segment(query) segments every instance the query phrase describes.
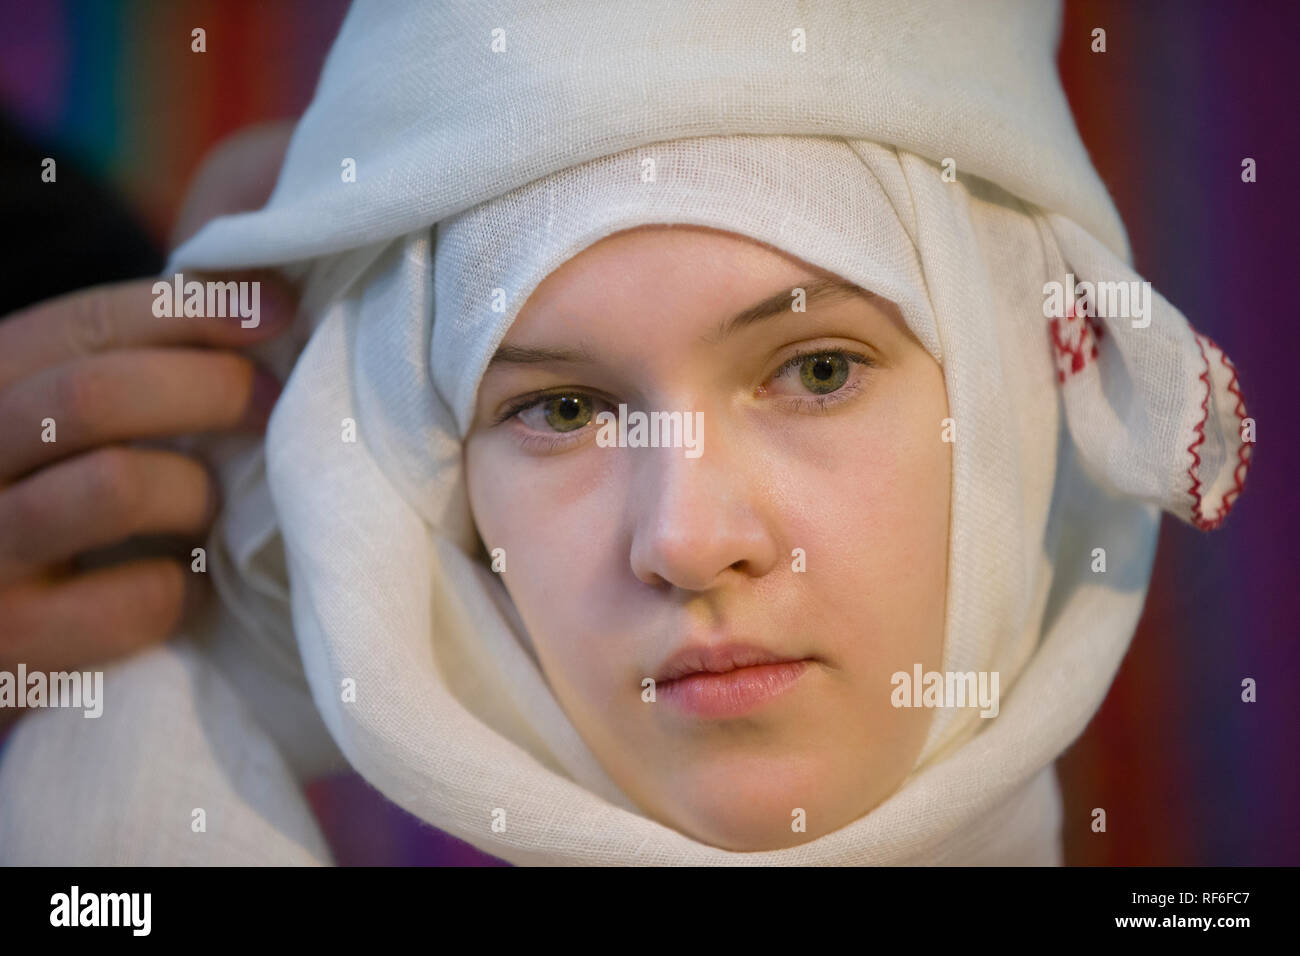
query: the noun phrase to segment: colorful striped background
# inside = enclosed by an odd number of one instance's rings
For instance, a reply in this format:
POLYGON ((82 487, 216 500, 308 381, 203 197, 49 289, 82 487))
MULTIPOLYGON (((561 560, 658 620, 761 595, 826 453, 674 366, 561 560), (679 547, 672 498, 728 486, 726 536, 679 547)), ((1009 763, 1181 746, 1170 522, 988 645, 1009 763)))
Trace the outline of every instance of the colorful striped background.
POLYGON ((299 116, 311 98, 320 66, 348 5, 341 0, 40 0, 0 0, 0 91, 5 109, 35 133, 52 138, 67 153, 113 182, 139 211, 145 225, 162 241, 184 195, 188 179, 207 150, 221 137, 255 121, 299 116), (191 29, 206 30, 206 54, 191 53, 191 29))
POLYGON ((1290 2, 1092 2, 1069 2, 1060 59, 1062 75, 1085 140, 1128 225, 1138 270, 1232 357, 1259 437, 1245 492, 1222 529, 1206 535, 1165 517, 1149 601, 1132 649, 1099 716, 1060 766, 1070 796, 1067 847, 1070 861, 1085 864, 1300 864, 1300 778, 1296 758, 1300 734, 1300 659, 1296 542, 1300 540, 1300 515, 1291 479, 1297 472, 1294 397, 1300 330, 1288 311, 1297 270, 1297 188, 1289 166, 1296 153, 1297 85, 1292 46, 1300 20, 1300 8, 1290 2), (1108 833, 1095 835, 1088 827, 1091 807, 1107 808, 1108 833), (1255 678, 1259 702, 1241 703, 1241 680, 1255 678), (1107 30, 1107 53, 1090 52, 1093 28, 1107 30), (1245 156, 1257 160, 1257 182, 1240 180, 1245 156))
MULTIPOLYGON (((1291 48, 1300 19, 1292 3, 1069 1, 1059 64, 1084 138, 1129 227, 1139 271, 1233 357, 1259 439, 1246 491, 1223 529, 1206 535, 1165 518, 1150 597, 1137 637, 1103 709, 1059 765, 1067 796, 1066 861, 1076 864, 1300 864, 1300 770, 1300 662, 1295 549, 1300 538, 1300 518, 1287 482, 1298 466, 1291 395, 1300 342, 1289 294, 1300 250, 1295 179, 1297 89, 1291 48), (1242 678, 1257 680, 1258 703, 1240 702, 1242 678), (1258 182, 1241 183, 1241 159, 1256 158, 1258 182), (1107 809, 1107 833, 1089 830, 1095 806, 1107 809), (1091 53, 1091 30, 1107 30, 1107 52, 1091 53)), ((141 0, 137 2, 0 0, 0 107, 58 155, 72 158, 120 190, 161 245, 200 158, 221 137, 252 122, 301 114, 346 5, 342 0, 141 0), (190 29, 207 30, 207 54, 190 53, 190 29)), ((341 863, 491 863, 467 845, 417 823, 350 774, 314 784, 308 793, 341 863)))

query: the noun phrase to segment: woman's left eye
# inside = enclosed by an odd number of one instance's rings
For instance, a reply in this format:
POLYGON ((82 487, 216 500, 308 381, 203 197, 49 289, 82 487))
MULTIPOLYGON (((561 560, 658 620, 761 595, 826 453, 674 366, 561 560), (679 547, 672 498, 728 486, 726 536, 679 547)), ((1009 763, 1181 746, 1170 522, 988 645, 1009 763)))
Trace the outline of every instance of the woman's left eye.
MULTIPOLYGON (((798 378, 798 386, 805 394, 804 398, 794 398, 794 402, 815 406, 821 410, 860 391, 865 368, 874 368, 877 364, 865 354, 833 349, 804 352, 794 356, 782 364, 769 381, 798 378), (854 365, 864 368, 854 376, 854 365), (805 397, 810 394, 815 397, 810 401, 805 397)), ((766 384, 760 390, 766 394, 771 392, 766 384)))

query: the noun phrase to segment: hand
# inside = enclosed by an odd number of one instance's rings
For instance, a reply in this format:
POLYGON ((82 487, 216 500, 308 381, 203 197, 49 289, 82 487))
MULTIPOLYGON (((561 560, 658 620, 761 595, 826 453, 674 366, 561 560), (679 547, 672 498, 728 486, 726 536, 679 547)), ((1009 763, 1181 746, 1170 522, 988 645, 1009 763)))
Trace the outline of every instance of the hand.
POLYGON ((238 318, 155 318, 151 279, 96 287, 43 303, 0 321, 0 669, 12 671, 21 660, 29 671, 75 669, 90 662, 114 658, 169 635, 200 596, 207 577, 190 572, 188 561, 157 557, 78 573, 69 565, 74 556, 138 535, 169 534, 201 539, 216 515, 217 491, 212 477, 201 462, 175 452, 129 446, 129 441, 217 430, 263 429, 280 386, 274 377, 231 349, 264 341, 288 326, 294 311, 294 290, 263 276, 258 327, 243 329, 238 318))
MULTIPOLYGON (((207 577, 191 571, 188 558, 150 557, 86 569, 77 566, 87 553, 142 535, 173 535, 200 541, 217 515, 215 480, 199 460, 174 452, 131 446, 131 441, 219 430, 261 430, 279 391, 279 382, 235 350, 263 342, 288 327, 296 308, 296 290, 268 274, 210 276, 186 273, 186 279, 260 281, 260 324, 243 329, 240 318, 154 317, 153 278, 99 286, 38 304, 0 320, 0 669, 14 673, 20 661, 31 672, 81 669, 116 658, 168 637, 207 593, 207 577)), ((289 121, 252 127, 217 146, 199 170, 173 232, 173 244, 185 240, 213 216, 260 207, 269 195, 293 126, 289 121)), ((0 732, 26 710, 0 707, 0 732)))

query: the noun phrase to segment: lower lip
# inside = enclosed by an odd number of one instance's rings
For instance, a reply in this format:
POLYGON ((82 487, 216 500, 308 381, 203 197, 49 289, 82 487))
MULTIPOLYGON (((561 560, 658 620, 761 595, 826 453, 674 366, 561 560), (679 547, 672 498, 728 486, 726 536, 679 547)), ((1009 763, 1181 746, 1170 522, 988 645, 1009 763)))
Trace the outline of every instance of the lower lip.
POLYGON ((740 716, 781 695, 793 687, 806 670, 810 660, 803 660, 745 667, 722 673, 699 673, 660 684, 656 696, 678 709, 698 717, 717 718, 740 716))

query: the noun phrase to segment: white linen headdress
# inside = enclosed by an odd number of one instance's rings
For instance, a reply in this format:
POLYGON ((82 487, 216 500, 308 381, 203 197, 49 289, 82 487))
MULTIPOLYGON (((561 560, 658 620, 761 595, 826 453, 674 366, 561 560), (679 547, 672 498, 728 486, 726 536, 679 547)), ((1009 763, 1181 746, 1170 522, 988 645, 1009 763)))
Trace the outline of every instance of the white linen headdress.
POLYGON ((1245 413, 1231 363, 1158 294, 1147 317, 1044 315, 1046 282, 1136 282, 1120 220, 1080 142, 1054 70, 1060 7, 1041 3, 580 3, 361 3, 350 10, 266 209, 215 221, 173 254, 168 271, 278 265, 305 284, 299 338, 272 357, 291 375, 265 442, 226 458, 227 511, 210 544, 222 606, 208 647, 300 775, 327 765, 330 748, 293 694, 294 651, 330 738, 370 783, 414 815, 513 863, 1060 863, 1061 806, 1052 764, 1098 709, 1129 643, 1146 595, 1161 509, 1206 530, 1219 524, 1241 488, 1251 452, 1239 429, 1245 413), (703 844, 641 815, 596 761, 552 695, 500 580, 480 563, 461 470, 461 447, 485 365, 532 290, 561 263, 606 235, 642 223, 693 223, 757 238, 897 302, 907 325, 943 368, 955 433, 944 671, 999 671, 1002 711, 986 721, 973 709, 939 710, 913 772, 887 801, 843 829, 785 851, 737 854, 703 844), (280 679, 274 702, 262 673, 273 664, 280 679), (508 830, 492 831, 495 807, 507 809, 508 830), (1106 549, 1106 572, 1093 573, 1094 548, 1106 549), (355 421, 357 442, 339 440, 344 420, 355 421), (506 290, 507 309, 492 311, 492 289, 506 290))

